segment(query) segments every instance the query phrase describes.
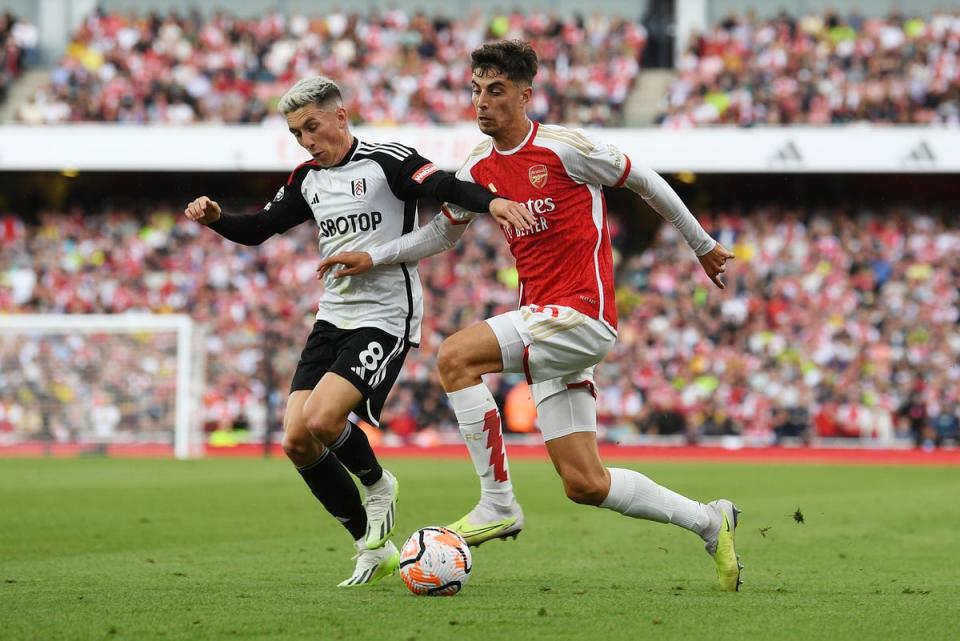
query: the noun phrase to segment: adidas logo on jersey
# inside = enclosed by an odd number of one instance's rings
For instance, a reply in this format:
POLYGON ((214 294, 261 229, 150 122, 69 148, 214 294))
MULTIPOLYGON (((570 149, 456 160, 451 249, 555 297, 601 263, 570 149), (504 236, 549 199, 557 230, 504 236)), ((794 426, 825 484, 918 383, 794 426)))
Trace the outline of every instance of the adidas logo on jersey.
POLYGON ((351 371, 363 380, 363 375, 365 371, 366 370, 362 367, 357 366, 359 367, 353 367, 352 366, 351 371))
POLYGON ((315 193, 312 200, 310 204, 313 205, 319 204, 320 200, 319 199, 318 194, 315 193))

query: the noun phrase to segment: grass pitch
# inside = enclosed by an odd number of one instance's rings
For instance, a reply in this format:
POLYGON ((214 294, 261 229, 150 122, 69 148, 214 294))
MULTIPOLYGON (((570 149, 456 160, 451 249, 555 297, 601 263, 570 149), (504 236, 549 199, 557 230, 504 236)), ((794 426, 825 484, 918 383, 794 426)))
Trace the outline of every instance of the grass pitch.
MULTIPOLYGON (((474 574, 462 594, 451 598, 414 597, 395 576, 368 590, 346 591, 333 587, 352 572, 350 538, 316 503, 290 465, 281 460, 116 460, 92 459, 0 460, 0 639, 321 639, 342 640, 711 639, 960 639, 960 572, 956 552, 960 526, 960 471, 945 468, 623 463, 680 492, 705 500, 722 496, 735 499, 745 510, 737 540, 746 568, 742 593, 720 593, 711 561, 696 536, 674 527, 640 521, 567 502, 548 461, 512 461, 514 484, 527 515, 527 528, 517 541, 494 541, 474 550, 474 574), (799 507, 805 523, 793 518, 799 507)), ((472 506, 478 487, 469 461, 387 461, 402 485, 397 544, 419 526, 449 523, 472 506)))

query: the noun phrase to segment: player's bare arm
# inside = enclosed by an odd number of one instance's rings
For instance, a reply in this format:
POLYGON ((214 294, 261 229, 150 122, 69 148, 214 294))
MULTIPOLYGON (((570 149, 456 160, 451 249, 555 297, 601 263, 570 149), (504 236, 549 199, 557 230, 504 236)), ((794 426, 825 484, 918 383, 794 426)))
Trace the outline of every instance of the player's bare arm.
POLYGON ((191 201, 185 208, 184 213, 187 218, 191 220, 205 225, 209 225, 218 221, 221 215, 221 209, 218 203, 206 196, 201 196, 191 201))

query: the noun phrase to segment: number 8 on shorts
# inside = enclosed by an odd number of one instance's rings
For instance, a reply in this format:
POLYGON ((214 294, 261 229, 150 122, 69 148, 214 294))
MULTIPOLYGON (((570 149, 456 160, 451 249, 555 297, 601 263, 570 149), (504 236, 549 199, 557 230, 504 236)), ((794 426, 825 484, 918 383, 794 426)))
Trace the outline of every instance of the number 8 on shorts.
POLYGON ((365 350, 360 352, 359 357, 360 363, 366 370, 373 371, 377 369, 384 355, 384 349, 379 342, 370 342, 365 350))

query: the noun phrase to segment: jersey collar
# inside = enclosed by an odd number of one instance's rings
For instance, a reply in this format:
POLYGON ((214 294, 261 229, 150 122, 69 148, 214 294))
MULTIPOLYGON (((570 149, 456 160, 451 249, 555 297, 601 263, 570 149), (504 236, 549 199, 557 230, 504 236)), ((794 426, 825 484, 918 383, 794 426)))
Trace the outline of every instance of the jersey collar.
POLYGON ((355 136, 352 137, 353 142, 350 148, 341 161, 335 165, 334 165, 329 168, 341 167, 345 165, 352 160, 352 158, 356 151, 359 144, 359 139, 355 136))
POLYGON ((531 120, 531 126, 529 131, 521 143, 517 146, 509 150, 503 151, 497 150, 495 144, 491 145, 495 152, 500 155, 512 155, 516 153, 529 143, 530 140, 535 136, 538 129, 539 123, 531 120))

